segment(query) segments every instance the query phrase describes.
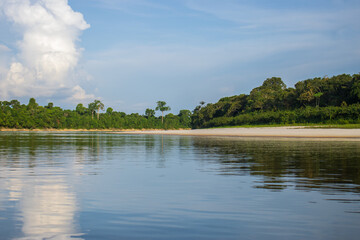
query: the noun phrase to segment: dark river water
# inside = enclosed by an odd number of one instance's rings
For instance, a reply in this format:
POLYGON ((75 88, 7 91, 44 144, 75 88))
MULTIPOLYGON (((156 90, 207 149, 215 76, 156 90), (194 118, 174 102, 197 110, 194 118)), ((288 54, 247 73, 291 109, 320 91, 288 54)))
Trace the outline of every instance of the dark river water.
POLYGON ((183 136, 122 135, 102 133, 41 133, 0 132, 0 239, 186 239, 359 239, 360 233, 360 141, 330 141, 285 139, 197 137, 183 136))

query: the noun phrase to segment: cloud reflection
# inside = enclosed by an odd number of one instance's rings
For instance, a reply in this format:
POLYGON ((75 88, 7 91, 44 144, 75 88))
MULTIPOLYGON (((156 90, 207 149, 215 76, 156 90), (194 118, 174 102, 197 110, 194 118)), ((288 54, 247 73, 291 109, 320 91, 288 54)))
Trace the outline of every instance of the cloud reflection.
POLYGON ((15 201, 19 203, 20 218, 23 223, 22 229, 23 237, 16 239, 29 239, 33 240, 42 239, 72 239, 73 236, 79 236, 83 235, 76 232, 75 216, 77 209, 77 203, 75 194, 67 183, 64 175, 60 175, 55 171, 48 168, 34 169, 29 169, 19 168, 14 171, 9 170, 5 174, 7 179, 6 184, 6 188, 8 192, 8 201, 15 201))

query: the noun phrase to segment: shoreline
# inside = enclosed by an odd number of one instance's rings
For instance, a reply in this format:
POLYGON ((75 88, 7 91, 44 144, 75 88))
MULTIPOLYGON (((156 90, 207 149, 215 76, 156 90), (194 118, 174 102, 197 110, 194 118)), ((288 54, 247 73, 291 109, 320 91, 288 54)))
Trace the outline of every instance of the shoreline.
POLYGON ((217 137, 242 137, 265 138, 300 138, 323 139, 333 139, 342 140, 340 139, 355 141, 360 141, 360 129, 325 128, 308 128, 304 126, 287 126, 283 127, 273 127, 235 128, 223 128, 201 129, 184 129, 174 130, 152 129, 15 129, 1 128, 0 132, 101 132, 115 134, 148 135, 167 135, 190 136, 217 137))
POLYGON ((184 130, 160 130, 129 131, 113 132, 119 134, 131 134, 154 135, 169 135, 192 136, 200 136, 235 137, 248 137, 271 138, 308 138, 331 139, 349 139, 357 141, 360 141, 360 129, 348 129, 326 128, 307 128, 299 126, 294 127, 277 127, 255 128, 224 128, 206 129, 184 130))
POLYGON ((5 128, 0 128, 0 132, 117 132, 130 131, 134 132, 139 131, 148 131, 146 130, 153 131, 163 131, 160 129, 55 129, 51 128, 47 129, 25 129, 5 128))

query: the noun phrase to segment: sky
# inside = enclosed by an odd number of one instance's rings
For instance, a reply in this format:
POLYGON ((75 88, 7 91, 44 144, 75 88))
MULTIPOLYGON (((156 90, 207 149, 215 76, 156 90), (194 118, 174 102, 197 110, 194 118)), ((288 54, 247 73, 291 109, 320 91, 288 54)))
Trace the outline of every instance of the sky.
POLYGON ((108 107, 128 113, 144 113, 146 108, 155 108, 158 100, 166 101, 171 108, 175 115, 182 109, 192 110, 202 101, 213 104, 222 97, 248 93, 254 88, 261 85, 264 80, 271 77, 281 77, 288 87, 293 87, 296 82, 309 78, 360 73, 360 1, 354 0, 155 0, 0 0, 0 100, 17 99, 26 104, 30 97, 35 97, 40 106, 52 102, 57 106, 73 109, 79 103, 87 104, 95 99, 99 99, 108 107))

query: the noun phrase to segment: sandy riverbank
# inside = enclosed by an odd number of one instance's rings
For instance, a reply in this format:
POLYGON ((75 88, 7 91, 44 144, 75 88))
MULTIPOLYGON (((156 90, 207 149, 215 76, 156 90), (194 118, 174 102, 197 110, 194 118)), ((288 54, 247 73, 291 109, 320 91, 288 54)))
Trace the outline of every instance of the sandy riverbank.
POLYGON ((155 130, 147 131, 149 130, 139 131, 122 131, 116 133, 125 134, 144 134, 167 135, 177 135, 200 136, 221 136, 244 137, 278 137, 301 138, 350 138, 354 140, 360 140, 360 129, 340 129, 318 128, 290 127, 266 127, 262 128, 228 128, 206 129, 184 130, 155 130))
POLYGON ((292 138, 312 138, 335 139, 349 139, 357 141, 360 141, 360 129, 319 128, 310 128, 300 127, 272 127, 250 128, 221 128, 211 129, 179 130, 140 130, 130 129, 126 130, 120 129, 51 129, 34 129, 30 130, 26 129, 10 129, 2 128, 0 131, 30 131, 69 132, 105 132, 121 134, 140 134, 163 135, 175 135, 198 136, 208 136, 231 137, 251 137, 292 138))

